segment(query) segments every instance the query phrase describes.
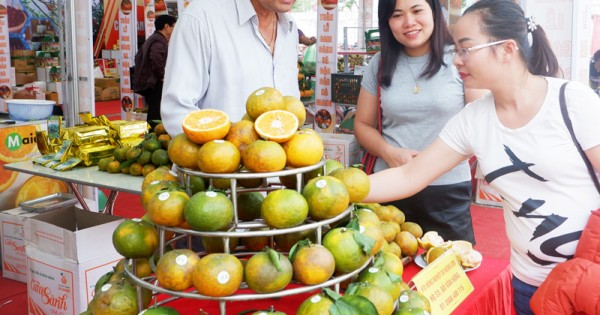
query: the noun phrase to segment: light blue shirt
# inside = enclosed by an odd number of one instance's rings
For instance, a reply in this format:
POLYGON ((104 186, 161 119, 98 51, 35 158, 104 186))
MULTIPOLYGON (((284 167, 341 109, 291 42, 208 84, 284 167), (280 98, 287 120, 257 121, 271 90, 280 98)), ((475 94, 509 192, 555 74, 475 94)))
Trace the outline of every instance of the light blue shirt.
POLYGON ((297 78, 297 54, 298 36, 297 27, 289 13, 279 13, 274 55, 270 53, 268 45, 259 32, 258 27, 258 18, 250 0, 203 0, 192 2, 181 14, 170 40, 161 105, 161 118, 168 133, 172 136, 182 133, 182 121, 188 113, 199 108, 211 108, 225 111, 233 122, 241 120, 245 112, 246 99, 254 91, 265 86, 275 87, 285 95, 300 97, 297 78))

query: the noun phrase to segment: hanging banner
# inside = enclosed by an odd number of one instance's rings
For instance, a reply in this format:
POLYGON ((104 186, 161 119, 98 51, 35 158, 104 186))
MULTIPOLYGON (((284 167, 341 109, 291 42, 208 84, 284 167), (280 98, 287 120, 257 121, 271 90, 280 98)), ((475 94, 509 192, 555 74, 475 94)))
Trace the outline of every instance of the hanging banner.
POLYGON ((338 22, 337 11, 337 0, 319 0, 318 10, 317 33, 318 38, 317 43, 317 69, 316 74, 315 107, 316 110, 314 122, 314 129, 321 132, 333 132, 335 128, 336 115, 335 106, 331 100, 331 73, 337 73, 337 26, 338 22))
POLYGON ((157 16, 164 15, 168 14, 167 6, 165 0, 150 0, 155 3, 154 4, 156 15, 157 16))
POLYGON ((8 29, 7 0, 0 0, 0 113, 8 113, 7 106, 4 100, 10 98, 11 94, 11 87, 14 85, 11 79, 11 70, 10 55, 9 42, 8 29))
POLYGON ((121 3, 119 13, 119 34, 120 48, 122 55, 121 60, 120 77, 121 118, 125 120, 132 116, 134 106, 133 102, 134 96, 131 88, 130 75, 130 67, 134 65, 135 45, 137 39, 134 25, 135 25, 135 11, 130 0, 122 0, 121 3))
POLYGON ((155 27, 154 23, 156 16, 159 16, 156 14, 155 5, 155 1, 153 0, 144 0, 145 4, 144 7, 144 11, 145 33, 145 37, 146 39, 151 36, 154 32, 155 31, 155 27))

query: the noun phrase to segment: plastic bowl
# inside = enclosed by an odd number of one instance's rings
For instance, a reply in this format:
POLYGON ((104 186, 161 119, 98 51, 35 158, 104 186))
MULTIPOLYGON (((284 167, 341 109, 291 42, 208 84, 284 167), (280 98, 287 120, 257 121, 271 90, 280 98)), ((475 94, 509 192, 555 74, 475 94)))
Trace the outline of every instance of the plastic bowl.
POLYGON ((48 100, 22 99, 13 99, 5 101, 8 107, 8 111, 10 119, 19 121, 42 120, 46 119, 52 115, 53 109, 56 102, 48 100))

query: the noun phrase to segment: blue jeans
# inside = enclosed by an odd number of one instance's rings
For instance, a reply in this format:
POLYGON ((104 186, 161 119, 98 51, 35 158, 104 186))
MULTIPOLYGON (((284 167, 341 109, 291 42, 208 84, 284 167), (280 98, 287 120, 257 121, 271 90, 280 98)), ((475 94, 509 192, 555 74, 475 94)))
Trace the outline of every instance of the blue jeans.
POLYGON ((515 309, 517 315, 533 315, 530 305, 530 301, 533 295, 537 289, 537 287, 527 284, 513 276, 512 278, 513 296, 515 309))

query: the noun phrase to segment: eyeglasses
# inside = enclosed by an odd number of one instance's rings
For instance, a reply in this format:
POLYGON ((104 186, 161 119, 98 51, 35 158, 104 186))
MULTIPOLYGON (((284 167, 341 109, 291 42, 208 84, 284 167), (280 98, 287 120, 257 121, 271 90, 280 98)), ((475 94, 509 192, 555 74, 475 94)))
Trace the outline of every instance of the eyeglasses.
POLYGON ((463 48, 455 49, 448 51, 460 57, 462 61, 467 61, 470 53, 477 50, 484 48, 493 46, 501 44, 508 41, 509 40, 499 40, 501 41, 497 41, 478 45, 467 48, 463 48))

